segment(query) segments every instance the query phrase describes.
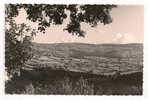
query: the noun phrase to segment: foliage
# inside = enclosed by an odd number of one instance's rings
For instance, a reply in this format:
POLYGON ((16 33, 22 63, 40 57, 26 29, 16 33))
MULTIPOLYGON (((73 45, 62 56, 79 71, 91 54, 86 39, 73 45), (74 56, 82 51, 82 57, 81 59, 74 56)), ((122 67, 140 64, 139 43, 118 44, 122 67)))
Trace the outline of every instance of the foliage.
POLYGON ((81 28, 81 24, 82 22, 90 24, 93 28, 94 27, 98 25, 98 23, 108 24, 112 22, 112 18, 111 17, 110 12, 112 8, 116 7, 116 5, 75 5, 77 4, 69 5, 58 5, 40 4, 9 4, 5 6, 7 11, 9 8, 10 12, 5 14, 9 15, 7 16, 10 18, 17 16, 19 13, 19 9, 23 8, 26 10, 28 17, 27 15, 27 19, 32 20, 30 21, 37 22, 38 24, 38 30, 39 30, 44 33, 45 33, 45 29, 48 27, 52 24, 58 25, 63 24, 64 18, 65 20, 68 16, 70 17, 70 21, 66 28, 63 29, 66 30, 70 33, 75 34, 83 37, 85 36, 84 32, 81 28), (67 14, 68 10, 70 13, 70 15, 67 14))
POLYGON ((24 24, 21 24, 17 25, 14 20, 7 20, 6 24, 5 35, 5 60, 6 60, 5 62, 6 70, 8 74, 8 76, 15 74, 16 72, 18 73, 21 68, 21 67, 24 63, 26 61, 30 58, 32 57, 31 45, 31 41, 34 34, 35 34, 35 30, 33 30, 28 26, 24 24))
POLYGON ((15 80, 7 82, 6 85, 6 93, 11 94, 42 94, 47 95, 51 94, 62 95, 142 95, 142 77, 143 76, 139 75, 143 73, 134 73, 132 74, 127 75, 123 76, 120 76, 114 80, 105 80, 105 77, 103 80, 99 79, 100 80, 92 78, 93 79, 91 82, 90 77, 88 81, 88 79, 81 76, 76 78, 73 78, 69 76, 56 76, 56 74, 55 73, 55 77, 50 77, 52 78, 46 77, 46 79, 41 81, 42 80, 34 79, 30 79, 27 77, 19 77, 20 79, 15 80))

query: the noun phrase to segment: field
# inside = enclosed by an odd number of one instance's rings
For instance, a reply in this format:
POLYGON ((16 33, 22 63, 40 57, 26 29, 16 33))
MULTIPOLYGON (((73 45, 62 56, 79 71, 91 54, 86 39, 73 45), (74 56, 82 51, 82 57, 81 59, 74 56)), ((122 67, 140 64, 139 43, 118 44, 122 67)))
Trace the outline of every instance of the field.
POLYGON ((27 62, 24 66, 22 70, 21 76, 13 81, 6 83, 6 93, 29 94, 57 94, 90 95, 142 95, 143 69, 143 44, 93 44, 71 43, 44 44, 33 43, 33 49, 34 55, 32 59, 27 62))

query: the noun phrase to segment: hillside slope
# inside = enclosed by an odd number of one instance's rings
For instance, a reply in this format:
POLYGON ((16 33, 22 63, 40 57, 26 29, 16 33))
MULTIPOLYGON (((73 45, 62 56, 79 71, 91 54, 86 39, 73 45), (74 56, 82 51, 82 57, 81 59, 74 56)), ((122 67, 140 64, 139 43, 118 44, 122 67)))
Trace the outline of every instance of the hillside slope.
POLYGON ((123 74, 131 73, 136 72, 142 72, 143 66, 143 45, 141 44, 92 44, 72 43, 65 43, 47 44, 43 44, 33 43, 33 47, 34 55, 33 59, 27 62, 25 68, 32 68, 30 69, 37 68, 49 68, 57 70, 58 69, 62 69, 67 71, 82 72, 96 74, 100 74, 107 75, 114 74, 118 71, 120 71, 122 75, 123 74))

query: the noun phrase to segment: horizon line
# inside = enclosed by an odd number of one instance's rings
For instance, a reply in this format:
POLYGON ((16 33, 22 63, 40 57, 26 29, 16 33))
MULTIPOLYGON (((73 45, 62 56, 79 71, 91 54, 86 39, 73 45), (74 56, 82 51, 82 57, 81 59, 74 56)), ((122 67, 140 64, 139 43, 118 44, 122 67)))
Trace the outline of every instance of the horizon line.
POLYGON ((120 45, 125 44, 145 44, 142 42, 138 42, 124 43, 91 43, 77 42, 57 42, 53 43, 49 42, 50 43, 46 42, 47 43, 43 42, 33 42, 31 43, 44 44, 63 44, 61 43, 66 44, 122 44, 120 45))

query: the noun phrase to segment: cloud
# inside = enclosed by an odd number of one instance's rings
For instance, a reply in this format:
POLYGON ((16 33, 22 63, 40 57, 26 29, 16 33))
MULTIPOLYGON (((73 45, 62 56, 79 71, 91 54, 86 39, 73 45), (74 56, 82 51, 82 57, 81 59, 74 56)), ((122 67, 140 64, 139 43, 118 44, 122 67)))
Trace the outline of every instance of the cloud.
POLYGON ((124 43, 122 44, 127 43, 134 43, 135 42, 135 38, 134 35, 126 33, 125 34, 121 33, 117 33, 114 39, 113 38, 113 43, 122 43, 120 44, 124 43))

